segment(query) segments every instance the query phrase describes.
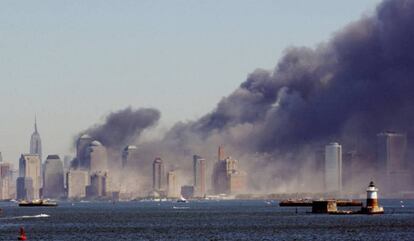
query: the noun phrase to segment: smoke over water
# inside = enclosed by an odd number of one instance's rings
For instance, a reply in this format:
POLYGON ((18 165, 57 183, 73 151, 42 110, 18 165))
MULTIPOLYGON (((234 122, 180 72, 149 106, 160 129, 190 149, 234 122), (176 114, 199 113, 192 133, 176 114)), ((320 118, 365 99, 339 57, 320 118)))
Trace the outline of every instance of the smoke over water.
POLYGON ((287 49, 285 53, 273 71, 257 69, 231 94, 220 101, 215 109, 198 120, 175 124, 160 140, 154 141, 139 140, 143 130, 156 124, 159 117, 158 111, 150 109, 134 111, 129 108, 109 115, 104 124, 95 126, 86 131, 110 149, 119 153, 124 145, 138 143, 139 154, 137 166, 143 170, 140 174, 149 176, 152 161, 155 156, 161 156, 165 161, 180 169, 191 180, 191 156, 195 153, 202 155, 209 161, 209 169, 217 158, 216 149, 218 145, 224 145, 227 154, 239 159, 243 168, 249 174, 249 186, 252 192, 290 192, 308 190, 317 187, 313 171, 319 167, 315 160, 315 152, 328 142, 337 141, 343 145, 344 151, 357 150, 365 156, 361 159, 362 167, 368 167, 373 161, 376 134, 385 130, 393 130, 407 133, 409 137, 413 135, 414 127, 414 1, 406 0, 383 1, 378 7, 374 15, 362 18, 336 33, 329 41, 314 48, 300 47, 287 49))

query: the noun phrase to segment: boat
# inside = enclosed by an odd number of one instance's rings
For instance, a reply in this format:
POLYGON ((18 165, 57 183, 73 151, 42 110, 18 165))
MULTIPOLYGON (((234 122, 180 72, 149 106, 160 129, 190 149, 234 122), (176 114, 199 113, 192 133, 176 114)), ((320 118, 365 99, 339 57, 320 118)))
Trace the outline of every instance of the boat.
POLYGON ((59 205, 55 202, 53 202, 46 200, 34 200, 32 201, 22 201, 18 203, 18 206, 23 207, 55 207, 59 205))
POLYGON ((188 199, 187 201, 182 195, 180 198, 180 199, 177 200, 177 203, 188 203, 188 199))

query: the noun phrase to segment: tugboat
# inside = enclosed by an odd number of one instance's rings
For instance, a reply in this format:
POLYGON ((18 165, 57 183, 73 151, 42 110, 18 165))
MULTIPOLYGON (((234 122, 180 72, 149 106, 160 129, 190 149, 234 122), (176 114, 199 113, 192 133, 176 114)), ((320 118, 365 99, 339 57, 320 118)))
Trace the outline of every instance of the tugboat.
POLYGON ((42 199, 38 200, 28 201, 23 201, 19 202, 18 206, 21 207, 54 207, 58 206, 56 202, 51 202, 47 200, 43 200, 42 199))

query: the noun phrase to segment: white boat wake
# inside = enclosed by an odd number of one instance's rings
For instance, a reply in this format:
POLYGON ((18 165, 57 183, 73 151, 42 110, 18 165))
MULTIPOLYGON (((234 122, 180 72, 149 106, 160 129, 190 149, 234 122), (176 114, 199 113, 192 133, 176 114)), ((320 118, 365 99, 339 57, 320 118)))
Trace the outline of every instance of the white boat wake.
POLYGON ((39 214, 37 215, 28 215, 20 216, 12 217, 8 217, 0 218, 4 220, 5 219, 21 219, 36 218, 46 218, 51 216, 47 214, 39 214))

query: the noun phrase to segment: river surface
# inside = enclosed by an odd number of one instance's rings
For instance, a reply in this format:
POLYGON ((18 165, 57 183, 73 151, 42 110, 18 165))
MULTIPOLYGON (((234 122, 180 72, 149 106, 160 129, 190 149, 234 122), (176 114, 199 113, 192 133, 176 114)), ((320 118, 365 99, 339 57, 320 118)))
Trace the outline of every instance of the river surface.
POLYGON ((414 240, 414 200, 380 200, 381 204, 385 209, 385 215, 341 215, 309 214, 310 208, 292 208, 278 207, 277 201, 268 202, 262 201, 237 201, 195 201, 185 204, 180 204, 173 202, 142 202, 96 203, 59 203, 58 207, 52 208, 30 207, 17 207, 15 203, 5 202, 0 202, 3 212, 0 216, 0 240, 17 240, 19 227, 24 227, 28 240, 92 240, 96 241, 115 240, 263 240, 414 240))

